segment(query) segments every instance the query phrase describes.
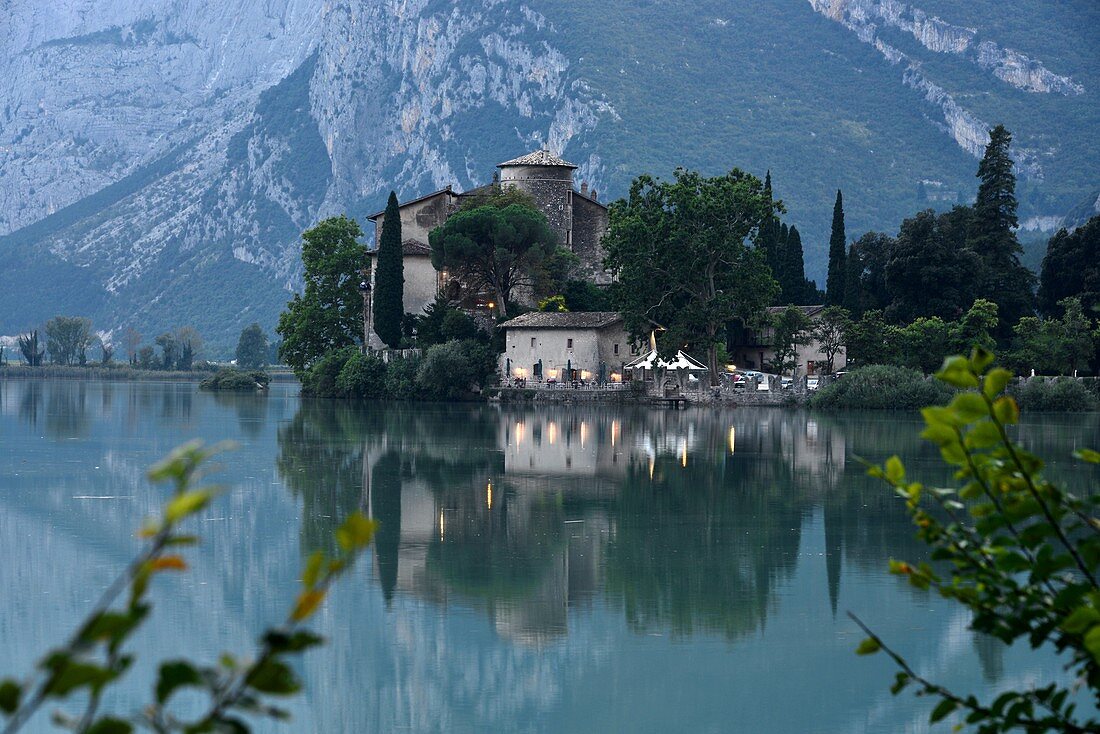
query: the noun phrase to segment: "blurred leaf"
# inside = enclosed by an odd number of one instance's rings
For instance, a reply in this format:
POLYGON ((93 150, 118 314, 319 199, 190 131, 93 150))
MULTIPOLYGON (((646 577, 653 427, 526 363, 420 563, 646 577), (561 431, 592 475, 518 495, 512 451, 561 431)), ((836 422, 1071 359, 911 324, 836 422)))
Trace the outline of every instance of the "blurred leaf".
POLYGON ((991 351, 979 346, 975 346, 972 350, 969 363, 974 372, 981 374, 995 359, 994 355, 991 351))
POLYGON ((935 723, 940 721, 955 711, 958 707, 958 703, 950 699, 942 699, 939 703, 933 710, 930 716, 930 723, 935 723))
POLYGON ((868 655, 876 653, 882 648, 880 644, 875 638, 866 638, 861 641, 856 650, 856 655, 868 655))
POLYGON ((1008 396, 1005 396, 998 399, 994 404, 994 415, 1000 423, 1007 425, 1011 425, 1017 423, 1019 419, 1019 409, 1014 399, 1008 396))
POLYGON ((9 714, 15 712, 18 708, 22 690, 21 686, 11 679, 4 679, 0 684, 0 711, 9 714))
POLYGON ((335 535, 338 543, 345 552, 350 552, 364 548, 369 544, 376 530, 378 523, 368 518, 359 512, 353 512, 336 531, 335 535))
POLYGON ((173 524, 186 517, 199 511, 208 504, 213 495, 211 489, 199 489, 185 492, 173 498, 166 507, 165 516, 166 521, 173 524))
POLYGON ((960 355, 946 358, 940 371, 936 373, 936 377, 942 381, 954 386, 962 388, 973 388, 978 386, 977 378, 971 371, 970 362, 960 355))
POLYGON ((306 630, 299 630, 289 633, 279 630, 271 630, 265 634, 264 639, 274 652, 299 652, 312 647, 323 644, 324 638, 306 630))
POLYGON ((1013 376, 1011 372, 1002 368, 995 368, 986 375, 982 386, 983 394, 988 398, 993 399, 1002 392, 1013 376))
POLYGON ((1085 448, 1077 450, 1073 452, 1074 457, 1086 462, 1096 464, 1100 464, 1100 452, 1090 449, 1083 449, 1085 448))
POLYGON ((895 455, 886 460, 885 467, 885 474, 887 479, 891 482, 897 484, 903 482, 905 475, 904 465, 898 456, 895 455))
POLYGON ((110 717, 105 717, 95 722, 91 727, 86 730, 86 734, 131 734, 134 730, 133 726, 128 722, 121 719, 110 717))
POLYGON ((303 570, 302 583, 304 587, 311 588, 315 586, 320 577, 321 570, 325 557, 323 551, 317 550, 310 555, 303 570))
POLYGON ((151 565, 151 570, 155 572, 171 570, 180 571, 187 570, 188 566, 186 562, 181 556, 174 555, 160 557, 152 560, 151 565))
POLYGON ((183 686, 203 686, 203 678, 197 669, 189 662, 185 660, 175 660, 162 663, 159 668, 155 692, 157 702, 162 705, 170 698, 174 691, 183 686))
POLYGON ((268 658, 249 674, 246 684, 255 690, 274 695, 290 695, 300 690, 301 685, 293 672, 286 664, 273 658, 268 658))
POLYGON ((296 622, 303 621, 313 614, 325 597, 325 591, 318 589, 312 589, 301 592, 297 598, 295 606, 291 615, 291 619, 296 622))
POLYGON ((956 396, 952 401, 950 406, 955 409, 960 419, 967 423, 971 423, 983 417, 989 415, 989 409, 984 399, 976 393, 970 392, 964 392, 956 396))

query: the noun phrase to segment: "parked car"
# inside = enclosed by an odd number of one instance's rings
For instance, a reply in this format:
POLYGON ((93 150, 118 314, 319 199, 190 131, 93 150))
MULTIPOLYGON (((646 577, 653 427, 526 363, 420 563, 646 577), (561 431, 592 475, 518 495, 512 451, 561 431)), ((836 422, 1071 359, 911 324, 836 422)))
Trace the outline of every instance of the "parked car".
POLYGON ((819 386, 819 378, 816 376, 811 376, 807 378, 807 386, 806 384, 807 391, 815 391, 819 386))
POLYGON ((784 390, 789 390, 793 388, 793 378, 787 377, 782 377, 781 380, 781 388, 784 390))

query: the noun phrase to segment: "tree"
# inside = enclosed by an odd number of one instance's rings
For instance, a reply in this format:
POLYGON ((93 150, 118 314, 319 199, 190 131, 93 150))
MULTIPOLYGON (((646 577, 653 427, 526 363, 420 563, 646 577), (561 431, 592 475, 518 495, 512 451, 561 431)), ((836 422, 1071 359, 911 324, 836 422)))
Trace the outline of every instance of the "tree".
POLYGON ((1068 373, 1076 376, 1079 369, 1085 367, 1094 355, 1095 349, 1093 333, 1093 324, 1084 313, 1080 299, 1071 297, 1062 300, 1056 305, 1063 311, 1063 316, 1058 325, 1058 331, 1061 338, 1062 346, 1060 357, 1068 373))
MULTIPOLYGON (((859 314, 868 309, 886 310, 892 300, 886 285, 886 266, 892 255, 897 242, 893 237, 879 232, 867 232, 854 243, 853 247, 857 254, 858 263, 856 267, 860 283, 860 305, 859 314)), ((846 279, 848 270, 846 266, 846 279)), ((851 312, 856 316, 856 311, 851 312)))
POLYGON ((1038 298, 1040 307, 1044 315, 1051 317, 1059 316, 1058 302, 1066 297, 1078 297, 1086 313, 1100 313, 1100 216, 1096 216, 1071 233, 1063 228, 1050 239, 1042 265, 1038 298))
POLYGON ((179 353, 179 347, 174 333, 166 332, 155 338, 154 343, 160 348, 162 353, 161 360, 161 368, 165 370, 171 370, 176 364, 179 353))
POLYGON ((188 371, 192 369, 194 361, 202 353, 203 341, 197 330, 190 326, 184 326, 177 330, 174 336, 179 354, 176 365, 179 370, 188 371))
POLYGON ((259 324, 255 322, 241 331, 235 355, 237 366, 248 369, 261 369, 266 366, 268 355, 268 339, 259 324))
POLYGON ((847 362, 851 365, 896 364, 897 341, 896 329, 886 323, 881 310, 868 310, 863 313, 859 320, 852 323, 845 338, 847 362))
POLYGON ((115 349, 114 345, 108 339, 100 339, 100 345, 102 353, 102 365, 111 365, 115 349))
POLYGON ((1014 165, 1010 155, 1011 135, 1001 124, 990 131, 990 140, 978 168, 977 176, 981 181, 967 229, 966 246, 980 258, 977 295, 1000 305, 1004 332, 1022 317, 1035 311, 1032 293, 1035 278, 1018 259, 1023 251, 1015 233, 1018 226, 1014 165))
POLYGON ((366 262, 365 248, 356 241, 363 233, 354 220, 342 216, 327 219, 303 233, 302 256, 305 286, 303 294, 295 294, 280 318, 276 331, 282 338, 280 358, 297 372, 304 370, 328 351, 360 343, 363 337, 363 298, 358 289, 366 262))
POLYGON ((142 340, 142 335, 134 327, 130 326, 125 331, 123 341, 127 356, 128 361, 132 367, 137 364, 138 351, 142 340))
MULTIPOLYGON (((997 304, 984 299, 977 299, 963 317, 957 322, 952 325, 951 339, 952 343, 951 350, 959 353, 968 351, 976 347, 992 351, 996 344, 993 334, 997 331, 999 321, 997 304)), ((948 356, 945 352, 942 357, 948 356)))
POLYGON ((517 289, 527 288, 536 293, 547 290, 555 259, 567 257, 572 254, 559 247, 556 236, 541 212, 529 204, 513 203, 501 208, 490 203, 459 211, 429 234, 433 266, 438 270, 449 269, 466 287, 490 293, 501 317, 507 317, 509 305, 517 289))
POLYGON ((609 229, 603 243, 608 254, 604 264, 613 274, 612 296, 634 340, 642 341, 658 328, 658 351, 668 356, 689 343, 706 349, 712 384, 718 381, 717 348, 719 332, 733 319, 753 320, 771 300, 777 286, 768 271, 763 253, 745 243, 776 210, 758 178, 736 169, 723 176, 704 178, 699 173, 677 168, 674 181, 661 181, 644 174, 633 181, 627 198, 611 204, 609 229))
POLYGON ((151 370, 156 368, 155 359, 155 351, 152 346, 147 345, 138 349, 135 359, 135 365, 145 370, 151 370))
POLYGON ((919 317, 909 324, 899 329, 897 333, 900 343, 901 365, 920 370, 924 374, 934 373, 942 364, 943 358, 951 351, 951 325, 938 316, 919 317))
MULTIPOLYGON (((1100 616, 1098 572, 1100 568, 1100 534, 1095 502, 1077 497, 1041 474, 1045 462, 1009 438, 1009 427, 1019 421, 1019 409, 1012 397, 1002 394, 1012 376, 1006 369, 989 369, 994 355, 976 348, 969 359, 959 356, 947 360, 936 377, 962 391, 946 406, 931 406, 922 411, 927 426, 921 435, 938 446, 956 479, 949 487, 938 471, 934 490, 908 476, 902 461, 895 455, 869 473, 886 481, 905 502, 920 539, 929 546, 936 565, 890 560, 890 571, 920 590, 932 589, 945 599, 967 609, 970 629, 1011 645, 1022 638, 1031 648, 1059 654, 1069 674, 1055 682, 1036 684, 1020 683, 1020 688, 999 691, 996 700, 982 703, 976 696, 960 694, 926 677, 859 618, 851 615, 867 635, 856 652, 870 655, 883 650, 899 668, 891 691, 896 695, 909 686, 939 701, 930 714, 932 724, 957 711, 981 732, 1083 732, 1100 730, 1094 707, 1100 693, 1100 616), (1088 704, 1078 711, 1078 696, 1070 694, 1080 687, 1088 704)), ((1100 464, 1100 452, 1079 448, 1074 456, 1085 463, 1100 464)))
POLYGON ((41 366, 46 350, 39 347, 39 339, 37 330, 33 330, 27 335, 20 334, 17 338, 17 342, 21 352, 28 366, 36 367, 41 366))
POLYGON ((404 286, 401 222, 399 205, 396 193, 391 190, 386 208, 377 251, 377 264, 374 277, 373 312, 373 327, 376 334, 391 348, 397 348, 400 344, 402 333, 402 320, 404 316, 403 290, 404 286))
POLYGON ((821 352, 826 356, 825 372, 830 375, 834 370, 835 357, 840 350, 844 348, 846 336, 851 331, 852 321, 849 313, 845 308, 838 306, 829 306, 824 309, 816 322, 812 327, 810 333, 813 339, 819 343, 821 352))
POLYGON ((886 310, 886 317, 896 323, 907 323, 921 316, 938 316, 946 320, 953 319, 962 314, 972 299, 969 277, 980 267, 980 261, 969 251, 952 243, 951 213, 938 216, 931 210, 926 210, 909 219, 904 220, 885 267, 886 289, 892 299, 886 310))
POLYGON ((774 371, 780 374, 791 372, 797 368, 797 348, 810 342, 812 325, 804 310, 794 305, 789 305, 781 313, 771 316, 772 344, 774 354, 772 367, 774 371))
POLYGON ((614 307, 607 288, 598 286, 588 281, 574 279, 566 281, 561 290, 561 294, 564 298, 566 306, 569 311, 611 311, 614 307))
POLYGON ((54 363, 63 365, 86 364, 86 352, 92 341, 93 337, 91 320, 83 317, 74 317, 56 316, 47 323, 45 328, 47 339, 47 349, 54 363))
POLYGON ((865 274, 865 267, 855 241, 849 245, 848 253, 845 260, 845 276, 843 305, 852 317, 857 317, 862 314, 864 298, 862 282, 865 274))
POLYGON ((805 277, 804 258, 804 251, 799 231, 795 226, 791 226, 788 231, 785 247, 785 252, 783 272, 786 280, 780 284, 783 291, 784 302, 810 306, 816 299, 817 295, 816 285, 805 277))
POLYGON ((828 269, 826 285, 826 305, 842 305, 844 301, 845 281, 845 257, 846 241, 842 193, 838 188, 834 206, 830 241, 828 269))

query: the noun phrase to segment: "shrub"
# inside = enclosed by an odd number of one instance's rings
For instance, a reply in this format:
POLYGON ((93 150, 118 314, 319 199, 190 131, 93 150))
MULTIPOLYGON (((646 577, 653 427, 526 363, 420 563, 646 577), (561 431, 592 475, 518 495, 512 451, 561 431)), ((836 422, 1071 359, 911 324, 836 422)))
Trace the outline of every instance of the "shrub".
POLYGON ((495 370, 496 356, 491 348, 471 340, 453 341, 429 347, 417 373, 417 384, 424 395, 445 400, 453 400, 465 398, 485 384, 488 378, 495 370))
POLYGON ((212 375, 203 379, 200 384, 200 389, 216 391, 254 391, 258 389, 264 389, 268 386, 270 379, 266 372, 260 371, 243 371, 232 368, 225 368, 212 375))
POLYGON ((417 383, 417 373, 421 363, 420 359, 415 358, 393 359, 388 366, 384 384, 385 396, 390 399, 403 400, 412 400, 420 396, 420 389, 417 383))
POLYGON ((335 394, 341 397, 362 398, 377 398, 385 396, 385 383, 387 375, 387 366, 378 356, 355 353, 344 364, 335 381, 335 394))
POLYGON ((1021 385, 1012 389, 1011 393, 1018 403, 1021 409, 1036 412, 1084 412, 1098 409, 1097 398, 1081 381, 1073 378, 1056 378, 1052 380, 1036 378, 1027 380, 1021 385))
POLYGON ((348 346, 339 349, 327 352, 324 356, 299 376, 302 386, 302 393, 306 395, 324 397, 331 397, 336 395, 336 382, 343 368, 349 359, 358 353, 358 347, 348 346))
POLYGON ((452 340, 479 339, 483 336, 474 319, 464 312, 456 309, 451 309, 446 312, 442 320, 441 333, 444 342, 452 340))
POLYGON ((864 409, 912 409, 934 404, 941 404, 951 397, 951 390, 938 381, 926 377, 916 370, 900 367, 881 365, 870 365, 853 371, 818 391, 810 401, 811 407, 823 410, 864 409))

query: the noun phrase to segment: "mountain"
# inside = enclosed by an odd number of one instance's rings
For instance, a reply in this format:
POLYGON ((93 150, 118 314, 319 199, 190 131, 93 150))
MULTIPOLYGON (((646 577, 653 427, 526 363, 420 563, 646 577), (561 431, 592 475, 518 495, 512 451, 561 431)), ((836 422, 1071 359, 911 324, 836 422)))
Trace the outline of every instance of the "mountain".
POLYGON ((747 4, 724 0, 577 2, 562 0, 375 0, 133 0, 127 2, 0 0, 0 333, 13 333, 60 313, 90 315, 102 330, 133 325, 150 337, 168 328, 193 323, 215 346, 229 347, 243 326, 257 320, 269 330, 300 276, 298 234, 321 217, 345 212, 360 219, 381 208, 391 187, 406 199, 452 183, 464 189, 488 181, 496 163, 543 144, 580 165, 579 175, 608 199, 623 194, 634 176, 644 172, 667 176, 678 164, 714 173, 736 166, 759 174, 771 168, 776 191, 803 234, 809 275, 822 277, 834 190, 844 189, 849 234, 875 228, 895 231, 900 219, 921 208, 970 199, 985 128, 1002 121, 1015 133, 1023 221, 1031 229, 1049 227, 1097 188, 1100 117, 1100 8, 1091 0, 1067 0, 1054 6, 977 0, 964 5, 943 0, 784 0, 747 4))

